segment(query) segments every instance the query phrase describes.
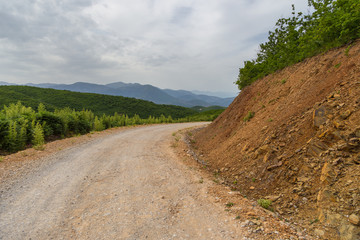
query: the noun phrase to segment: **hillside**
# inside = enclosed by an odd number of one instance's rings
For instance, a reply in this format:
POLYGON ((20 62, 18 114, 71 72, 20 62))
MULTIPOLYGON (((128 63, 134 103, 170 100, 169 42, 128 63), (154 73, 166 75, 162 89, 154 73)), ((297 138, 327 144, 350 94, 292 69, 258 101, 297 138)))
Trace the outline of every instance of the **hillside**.
MULTIPOLYGON (((28 86, 57 89, 58 90, 67 90, 76 92, 93 93, 127 97, 151 101, 158 104, 176 105, 186 107, 191 107, 199 105, 206 107, 217 105, 224 107, 226 107, 233 101, 234 97, 228 97, 224 98, 202 94, 195 94, 189 91, 181 90, 161 89, 148 84, 144 85, 136 83, 129 83, 117 82, 104 85, 82 82, 77 82, 73 84, 49 84, 51 83, 35 84, 29 83, 28 86)), ((7 83, 3 83, 0 83, 1 86, 7 83)))
POLYGON ((360 40, 350 46, 334 49, 291 66, 263 78, 244 88, 234 101, 210 126, 195 133, 193 142, 200 158, 208 163, 208 169, 221 178, 222 182, 241 192, 241 194, 255 200, 265 198, 272 200, 272 207, 278 216, 299 224, 299 231, 304 228, 323 239, 360 239, 360 188, 360 47, 360 40))
POLYGON ((0 86, 0 109, 5 105, 19 101, 20 101, 25 105, 37 110, 38 103, 43 103, 50 112, 57 108, 57 109, 68 107, 80 111, 83 109, 89 109, 97 115, 107 114, 105 115, 112 115, 116 112, 120 114, 126 114, 130 116, 137 114, 142 118, 146 118, 150 116, 158 117, 162 114, 166 116, 172 116, 172 118, 182 118, 196 113, 196 111, 188 108, 178 106, 166 105, 158 105, 151 102, 137 99, 118 96, 114 96, 88 93, 81 93, 62 90, 58 90, 24 86, 0 86))

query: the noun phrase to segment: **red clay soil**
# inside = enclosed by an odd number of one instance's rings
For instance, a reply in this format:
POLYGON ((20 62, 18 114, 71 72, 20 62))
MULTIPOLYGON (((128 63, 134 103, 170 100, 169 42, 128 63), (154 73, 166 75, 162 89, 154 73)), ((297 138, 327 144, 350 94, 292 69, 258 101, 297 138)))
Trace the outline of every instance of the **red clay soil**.
POLYGON ((351 45, 335 49, 284 69, 257 81, 244 89, 229 107, 210 126, 195 133, 193 137, 194 147, 202 160, 208 163, 208 169, 222 182, 252 199, 268 198, 272 200, 272 209, 281 217, 310 229, 314 234, 324 239, 360 239, 360 116, 360 40, 351 45))

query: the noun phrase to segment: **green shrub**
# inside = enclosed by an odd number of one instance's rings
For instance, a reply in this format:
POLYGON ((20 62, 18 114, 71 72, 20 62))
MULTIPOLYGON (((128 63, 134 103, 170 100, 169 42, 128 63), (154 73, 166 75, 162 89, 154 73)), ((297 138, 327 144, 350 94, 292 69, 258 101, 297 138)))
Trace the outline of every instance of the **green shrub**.
POLYGON ((266 209, 270 209, 268 208, 270 207, 272 203, 271 200, 263 199, 258 199, 258 201, 257 201, 260 206, 266 209))
POLYGON ((33 130, 33 137, 32 144, 35 145, 33 146, 38 148, 42 146, 43 146, 45 142, 44 138, 44 134, 42 126, 40 123, 36 123, 36 124, 33 130))
POLYGON ((101 120, 99 120, 99 119, 96 115, 94 122, 94 130, 97 131, 101 131, 105 129, 105 127, 101 120))
POLYGON ((8 135, 6 139, 7 139, 7 147, 6 147, 10 152, 14 152, 18 150, 17 141, 18 135, 17 126, 17 122, 12 120, 9 123, 8 135))
POLYGON ((255 113, 251 111, 249 111, 247 115, 243 118, 243 121, 246 122, 250 120, 250 119, 254 117, 255 113))
POLYGON ((8 134, 9 130, 9 122, 8 120, 0 119, 0 149, 4 149, 6 144, 6 138, 8 134))
POLYGON ((42 124, 45 136, 49 136, 54 135, 58 136, 63 135, 65 134, 64 127, 64 123, 60 117, 55 115, 54 113, 48 112, 40 112, 42 113, 38 113, 36 117, 36 121, 42 124))

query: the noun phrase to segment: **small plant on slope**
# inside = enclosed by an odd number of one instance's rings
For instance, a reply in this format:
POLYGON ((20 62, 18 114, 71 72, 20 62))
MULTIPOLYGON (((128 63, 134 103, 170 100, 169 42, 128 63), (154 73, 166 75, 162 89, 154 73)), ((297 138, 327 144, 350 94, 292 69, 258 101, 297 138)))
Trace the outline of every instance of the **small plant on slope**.
POLYGON ((266 209, 268 209, 272 203, 271 200, 263 199, 258 199, 258 201, 257 201, 260 206, 266 209))
POLYGON ((243 118, 243 121, 246 122, 250 120, 250 119, 254 117, 255 113, 251 111, 249 111, 247 115, 243 118))

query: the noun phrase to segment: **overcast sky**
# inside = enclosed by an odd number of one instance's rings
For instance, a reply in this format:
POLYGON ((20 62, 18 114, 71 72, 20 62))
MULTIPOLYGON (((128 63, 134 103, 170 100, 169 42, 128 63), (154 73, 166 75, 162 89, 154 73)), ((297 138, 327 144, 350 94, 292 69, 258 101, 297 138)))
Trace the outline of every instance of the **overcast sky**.
POLYGON ((307 12, 307 0, 134 0, 10 0, 0 2, 0 81, 15 83, 72 83, 80 81, 103 84, 119 81, 154 85, 161 88, 193 90, 237 92, 237 87, 232 83, 237 80, 238 71, 244 61, 255 58, 260 43, 266 41, 268 31, 274 29, 277 18, 290 16, 291 4, 295 3, 297 10, 307 12))

